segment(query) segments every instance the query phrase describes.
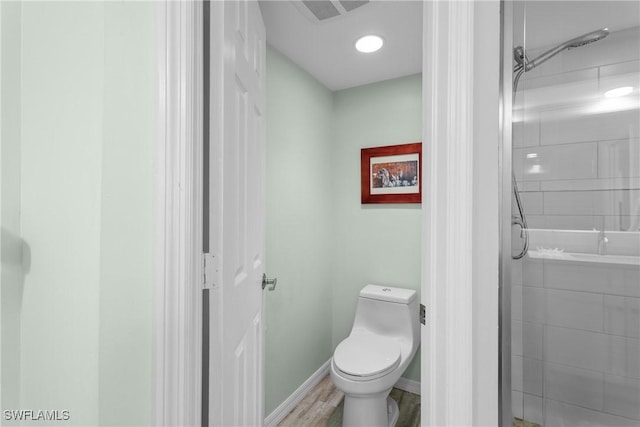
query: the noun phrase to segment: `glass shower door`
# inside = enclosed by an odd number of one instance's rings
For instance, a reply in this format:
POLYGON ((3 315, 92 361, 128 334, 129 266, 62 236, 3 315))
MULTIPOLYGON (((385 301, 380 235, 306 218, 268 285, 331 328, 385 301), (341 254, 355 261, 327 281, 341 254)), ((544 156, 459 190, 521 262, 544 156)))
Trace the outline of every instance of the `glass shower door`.
POLYGON ((519 257, 528 235, 528 249, 522 258, 511 260, 512 320, 512 410, 516 425, 573 426, 640 426, 640 10, 637 2, 529 2, 513 2, 513 52, 505 52, 514 65, 514 80, 519 74, 512 114, 513 170, 527 227, 524 232, 515 194, 513 198, 512 256, 519 257))

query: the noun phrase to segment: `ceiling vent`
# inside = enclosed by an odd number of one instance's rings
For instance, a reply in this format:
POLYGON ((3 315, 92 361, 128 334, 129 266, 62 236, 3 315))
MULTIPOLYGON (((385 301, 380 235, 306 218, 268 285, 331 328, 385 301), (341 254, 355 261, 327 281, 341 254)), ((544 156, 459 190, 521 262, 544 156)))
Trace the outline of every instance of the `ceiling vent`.
POLYGON ((357 8, 369 3, 369 0, 298 0, 293 2, 296 6, 307 18, 313 22, 321 22, 350 12, 357 8))

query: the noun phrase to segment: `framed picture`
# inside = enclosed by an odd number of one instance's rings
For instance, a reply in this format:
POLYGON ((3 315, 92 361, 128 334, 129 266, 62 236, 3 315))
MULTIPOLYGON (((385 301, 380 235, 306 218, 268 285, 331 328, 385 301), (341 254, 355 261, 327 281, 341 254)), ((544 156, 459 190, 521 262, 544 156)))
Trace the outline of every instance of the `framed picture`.
POLYGON ((422 161, 422 143, 418 143, 370 148, 362 148, 361 153, 361 203, 365 204, 376 203, 421 203, 422 193, 421 165, 422 161))

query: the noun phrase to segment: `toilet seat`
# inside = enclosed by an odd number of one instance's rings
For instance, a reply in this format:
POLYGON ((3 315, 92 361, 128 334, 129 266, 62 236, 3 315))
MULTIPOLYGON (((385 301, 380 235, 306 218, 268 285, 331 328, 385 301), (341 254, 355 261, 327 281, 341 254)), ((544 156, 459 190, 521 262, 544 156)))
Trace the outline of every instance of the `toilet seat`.
POLYGON ((376 335, 369 333, 357 333, 351 335, 339 344, 334 352, 333 363, 336 369, 347 378, 358 381, 371 380, 382 377, 394 369, 399 365, 401 357, 400 347, 397 341, 391 338, 376 335))

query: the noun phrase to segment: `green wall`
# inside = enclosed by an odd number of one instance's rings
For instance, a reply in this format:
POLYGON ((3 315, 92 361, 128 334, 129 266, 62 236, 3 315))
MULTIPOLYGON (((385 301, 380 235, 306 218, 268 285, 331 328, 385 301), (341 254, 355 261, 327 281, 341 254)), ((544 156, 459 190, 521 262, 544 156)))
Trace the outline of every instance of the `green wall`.
POLYGON ((108 2, 104 2, 104 63, 102 155, 100 234, 99 405, 100 425, 109 426, 125 425, 134 426, 152 425, 151 415, 152 407, 151 395, 153 372, 153 297, 155 133, 156 90, 155 25, 156 5, 152 2, 108 2))
MULTIPOLYGON (((332 148, 333 194, 333 209, 334 223, 331 233, 336 242, 331 258, 332 310, 332 344, 334 348, 349 334, 355 314, 356 303, 360 289, 368 283, 389 285, 420 290, 421 271, 421 205, 361 205, 360 200, 360 148, 400 144, 421 141, 422 129, 422 109, 421 74, 406 77, 340 91, 334 93, 334 132, 332 148)), ((403 376, 414 381, 420 381, 419 353, 403 376)))
POLYGON ((21 120, 20 95, 21 87, 19 83, 21 72, 21 35, 20 31, 21 13, 20 3, 14 2, 0 2, 1 23, 0 24, 2 77, 0 90, 1 96, 1 122, 0 167, 1 199, 2 203, 0 215, 1 226, 0 311, 0 357, 1 361, 0 370, 0 409, 5 407, 18 408, 20 399, 20 310, 23 285, 22 262, 22 242, 20 238, 20 158, 21 150, 20 146, 21 120))
POLYGON ((276 50, 267 48, 267 183, 266 267, 267 273, 278 277, 277 291, 265 293, 266 332, 265 339, 265 400, 266 414, 270 413, 322 365, 332 355, 330 261, 334 243, 331 231, 333 221, 331 185, 332 161, 331 139, 332 131, 332 93, 276 50))
POLYGON ((0 410, 69 410, 70 418, 55 425, 151 425, 151 403, 153 352, 152 280, 153 275, 155 92, 155 5, 151 2, 29 2, 2 2, 2 123, 11 125, 2 129, 0 173, 2 177, 2 239, 1 292, 2 332, 0 344, 2 389, 0 410))
MULTIPOLYGON (((278 278, 278 289, 265 295, 266 327, 265 361, 266 415, 270 413, 332 356, 335 346, 348 335, 352 324, 359 290, 368 283, 387 284, 416 289, 420 288, 421 212, 419 205, 360 205, 360 149, 364 147, 409 143, 421 140, 421 74, 336 92, 330 91, 278 51, 269 47, 267 53, 267 271, 278 278)), ((419 359, 419 354, 403 376, 414 381, 420 381, 419 359)))

